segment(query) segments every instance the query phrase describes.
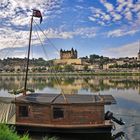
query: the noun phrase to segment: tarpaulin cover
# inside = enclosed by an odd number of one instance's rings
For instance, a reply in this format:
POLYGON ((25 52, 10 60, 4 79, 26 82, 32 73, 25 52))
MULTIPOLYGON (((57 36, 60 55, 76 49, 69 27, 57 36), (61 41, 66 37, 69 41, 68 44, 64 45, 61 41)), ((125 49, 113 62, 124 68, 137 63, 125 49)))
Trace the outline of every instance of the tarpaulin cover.
POLYGON ((5 101, 6 100, 2 100, 4 101, 0 100, 0 123, 13 124, 15 124, 16 115, 15 111, 16 113, 15 108, 16 110, 15 105, 16 104, 11 103, 11 100, 5 101))

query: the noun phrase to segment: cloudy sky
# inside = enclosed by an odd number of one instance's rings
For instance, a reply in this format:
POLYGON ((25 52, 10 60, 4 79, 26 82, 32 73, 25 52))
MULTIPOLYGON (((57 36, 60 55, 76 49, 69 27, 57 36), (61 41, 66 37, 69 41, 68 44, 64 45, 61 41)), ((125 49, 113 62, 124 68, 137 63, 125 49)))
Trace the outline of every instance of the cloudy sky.
POLYGON ((32 9, 39 9, 43 16, 43 21, 40 25, 38 18, 34 18, 32 41, 31 57, 43 57, 46 59, 59 58, 59 51, 61 48, 67 50, 73 48, 78 50, 78 57, 87 56, 91 54, 96 54, 111 57, 136 57, 139 49, 140 31, 140 0, 0 0, 0 58, 13 57, 25 57, 27 53, 28 40, 29 36, 30 21, 32 13, 32 9))

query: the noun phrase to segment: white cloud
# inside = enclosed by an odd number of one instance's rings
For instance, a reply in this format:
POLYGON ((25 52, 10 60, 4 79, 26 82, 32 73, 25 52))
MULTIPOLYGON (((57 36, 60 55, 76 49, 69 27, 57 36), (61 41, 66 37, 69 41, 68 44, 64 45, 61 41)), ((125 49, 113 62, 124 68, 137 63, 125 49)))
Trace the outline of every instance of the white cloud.
POLYGON ((130 11, 125 13, 125 18, 129 20, 132 20, 132 13, 130 11))
POLYGON ((97 14, 101 14, 104 13, 101 9, 93 7, 90 7, 90 9, 93 13, 97 14))
POLYGON ((138 53, 139 46, 138 42, 133 42, 135 43, 128 44, 115 48, 105 48, 107 49, 103 50, 103 53, 107 56, 115 58, 122 57, 137 57, 137 53, 138 53))
POLYGON ((124 5, 123 4, 119 4, 117 8, 116 6, 116 10, 119 12, 121 12, 123 9, 124 5))
POLYGON ((76 31, 64 31, 60 28, 61 29, 55 29, 55 30, 51 28, 47 30, 45 30, 45 33, 48 38, 59 38, 64 39, 73 38, 75 36, 81 36, 83 38, 91 38, 95 37, 98 29, 94 27, 88 28, 88 27, 86 28, 79 28, 74 30, 76 31))
POLYGON ((138 18, 140 21, 139 11, 140 13, 140 3, 136 2, 133 2, 133 0, 117 0, 115 5, 111 1, 109 2, 106 0, 100 0, 100 3, 103 5, 100 8, 96 8, 95 6, 91 7, 90 8, 92 13, 93 14, 89 16, 89 20, 100 24, 101 23, 101 25, 106 25, 119 24, 126 23, 126 22, 131 24, 133 20, 133 24, 138 18), (103 6, 106 8, 104 10, 102 7, 103 6), (101 16, 96 16, 99 15, 101 16), (100 22, 98 22, 99 20, 100 22))
POLYGON ((114 21, 116 21, 121 20, 122 16, 119 14, 115 13, 113 14, 112 12, 113 20, 114 21))
MULTIPOLYGON (((0 50, 10 47, 11 48, 14 44, 14 47, 24 47, 28 45, 28 43, 29 31, 26 31, 26 27, 29 26, 30 22, 30 18, 32 13, 32 9, 38 9, 42 12, 43 16, 43 20, 44 19, 48 18, 52 11, 54 16, 54 12, 53 12, 54 10, 56 14, 60 14, 61 13, 60 8, 61 3, 62 5, 63 0, 20 0, 0 0, 0 16, 1 20, 0 35, 0 50)), ((32 44, 35 45, 41 42, 38 41, 40 40, 34 39, 37 37, 34 35, 35 33, 35 31, 33 31, 33 38, 32 44)), ((39 32, 43 41, 44 41, 45 37, 39 32)), ((40 21, 39 20, 34 18, 35 22, 36 20, 40 21)), ((62 35, 62 36, 66 37, 63 35, 62 35)))
POLYGON ((105 8, 106 6, 107 11, 110 12, 114 10, 114 6, 110 3, 105 0, 100 0, 100 1, 104 6, 105 8))
POLYGON ((140 10, 140 3, 137 3, 132 10, 132 11, 137 12, 139 12, 140 10))
MULTIPOLYGON (((4 31, 4 35, 2 37, 1 35, 0 44, 0 49, 8 48, 17 47, 24 47, 28 45, 28 43, 29 31, 19 31, 17 32, 13 30, 5 31, 4 29, 3 33, 4 31)), ((39 40, 36 39, 35 32, 33 32, 32 43, 34 45, 39 43, 39 40)), ((41 35, 41 31, 39 34, 41 35)), ((43 40, 45 37, 43 39, 43 37, 42 35, 43 40)))
POLYGON ((113 5, 109 3, 105 2, 107 3, 104 3, 104 5, 106 8, 108 12, 115 10, 114 9, 113 5))
POLYGON ((108 15, 106 15, 105 14, 104 19, 108 21, 109 20, 112 18, 108 15))
MULTIPOLYGON (((75 36, 80 36, 84 38, 92 38, 96 36, 97 29, 95 27, 89 28, 79 28, 74 31, 63 31, 60 26, 60 29, 54 29, 50 28, 46 30, 44 30, 44 34, 40 31, 33 31, 32 36, 32 45, 37 45, 41 43, 38 37, 39 36, 40 37, 42 42, 44 42, 46 38, 59 38, 64 39, 73 38, 75 36), (37 35, 38 33, 38 36, 37 35)), ((29 31, 17 31, 13 30, 10 28, 5 29, 1 28, 0 29, 1 34, 0 39, 0 50, 4 49, 5 48, 20 47, 24 47, 28 46, 29 31)))
POLYGON ((104 26, 105 24, 105 22, 103 21, 98 21, 97 23, 104 26))
POLYGON ((117 29, 110 31, 107 33, 106 33, 108 37, 119 37, 127 35, 132 35, 140 31, 140 30, 136 29, 132 29, 124 28, 122 29, 117 29))
POLYGON ((44 31, 46 36, 49 38, 59 38, 64 39, 73 38, 73 34, 75 34, 73 32, 59 31, 60 30, 56 29, 49 28, 49 29, 44 31))
POLYGON ((80 28, 76 30, 74 34, 76 35, 80 35, 84 38, 94 38, 96 36, 97 32, 98 29, 95 27, 87 28, 89 27, 85 28, 80 28))
POLYGON ((96 21, 96 18, 92 17, 87 17, 92 21, 96 21))
POLYGON ((117 0, 118 3, 124 3, 126 1, 124 0, 117 0))
POLYGON ((6 22, 7 22, 13 25, 27 25, 28 23, 27 18, 31 16, 32 12, 31 14, 31 9, 35 9, 37 8, 43 13, 48 12, 54 9, 55 8, 59 8, 60 4, 61 4, 62 0, 56 1, 58 0, 2 0, 1 4, 0 5, 0 18, 4 19, 5 21, 6 22))
POLYGON ((121 36, 122 32, 122 30, 120 29, 115 29, 117 30, 109 31, 107 34, 107 36, 110 37, 117 37, 121 36))
POLYGON ((90 20, 94 22, 96 22, 101 25, 105 25, 105 22, 107 22, 111 20, 111 16, 108 14, 104 12, 100 9, 98 8, 92 7, 90 8, 92 12, 93 13, 95 13, 93 15, 88 17, 89 19, 90 20))

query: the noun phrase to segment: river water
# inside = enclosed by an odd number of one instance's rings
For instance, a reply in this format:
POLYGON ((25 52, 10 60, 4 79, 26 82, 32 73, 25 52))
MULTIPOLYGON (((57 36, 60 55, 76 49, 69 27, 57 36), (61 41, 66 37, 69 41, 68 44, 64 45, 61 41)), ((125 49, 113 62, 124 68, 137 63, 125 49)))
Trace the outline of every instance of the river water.
MULTIPOLYGON (((112 130, 112 135, 114 135, 120 132, 120 133, 124 135, 116 139, 136 140, 140 140, 140 133, 139 135, 140 129, 140 77, 138 76, 131 77, 115 76, 95 76, 83 77, 85 76, 79 77, 81 76, 73 77, 72 76, 66 77, 57 77, 57 79, 52 77, 44 76, 33 76, 28 79, 28 87, 35 89, 36 92, 41 93, 47 94, 48 93, 58 93, 63 92, 66 94, 97 94, 95 95, 102 94, 109 94, 113 95, 117 102, 117 104, 109 106, 106 106, 106 110, 109 110, 113 112, 115 117, 120 118, 122 118, 125 123, 126 123, 125 126, 118 126, 116 123, 116 128, 113 132, 112 130)), ((4 97, 15 96, 10 94, 7 92, 13 89, 17 89, 23 87, 24 83, 23 81, 24 77, 20 76, 0 76, 0 97, 4 97)), ((57 137, 61 140, 77 140, 88 139, 86 140, 97 139, 109 140, 113 139, 112 136, 107 136, 103 135, 90 137, 91 136, 74 136, 66 135, 58 136, 54 135, 57 137)), ((30 134, 32 135, 32 139, 36 140, 40 140, 48 134, 30 134)), ((45 140, 48 138, 44 139, 45 140)))

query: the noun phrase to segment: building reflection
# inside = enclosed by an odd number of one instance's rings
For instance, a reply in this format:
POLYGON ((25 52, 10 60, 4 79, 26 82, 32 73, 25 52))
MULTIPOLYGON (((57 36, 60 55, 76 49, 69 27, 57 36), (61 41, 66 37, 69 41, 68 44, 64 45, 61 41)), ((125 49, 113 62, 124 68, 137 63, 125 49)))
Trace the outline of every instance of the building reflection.
MULTIPOLYGON (((78 93, 78 91, 82 90, 86 90, 90 92, 99 92, 104 90, 115 89, 131 89, 136 90, 140 95, 140 80, 138 76, 132 77, 110 77, 106 76, 106 77, 101 76, 87 77, 57 77, 57 79, 52 77, 42 76, 38 76, 36 77, 32 77, 28 78, 28 85, 30 88, 34 88, 36 90, 42 90, 47 87, 49 88, 53 88, 68 94, 74 94, 78 93)), ((14 89, 22 88, 24 85, 24 77, 20 76, 0 76, 0 90, 6 90, 8 91, 14 89)))

